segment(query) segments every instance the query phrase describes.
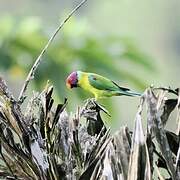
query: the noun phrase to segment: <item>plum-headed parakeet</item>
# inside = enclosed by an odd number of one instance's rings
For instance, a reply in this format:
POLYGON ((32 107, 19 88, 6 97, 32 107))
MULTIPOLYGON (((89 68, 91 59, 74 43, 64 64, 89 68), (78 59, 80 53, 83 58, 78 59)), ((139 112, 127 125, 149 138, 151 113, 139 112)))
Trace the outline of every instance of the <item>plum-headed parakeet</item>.
POLYGON ((130 91, 130 89, 122 87, 117 84, 113 81, 100 75, 93 73, 84 72, 80 71, 74 71, 76 72, 73 72, 67 77, 66 82, 66 86, 71 89, 71 88, 80 87, 85 90, 93 94, 94 95, 96 100, 99 98, 104 97, 119 96, 123 95, 128 96, 139 96, 142 94, 130 91))

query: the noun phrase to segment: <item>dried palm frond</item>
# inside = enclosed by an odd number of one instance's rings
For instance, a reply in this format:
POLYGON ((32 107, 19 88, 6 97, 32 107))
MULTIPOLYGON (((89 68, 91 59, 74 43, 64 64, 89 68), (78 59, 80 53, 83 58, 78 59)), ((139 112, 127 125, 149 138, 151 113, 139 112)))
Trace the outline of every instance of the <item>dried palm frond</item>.
POLYGON ((102 107, 92 100, 88 100, 83 107, 79 107, 76 112, 70 116, 66 110, 67 99, 61 104, 55 105, 52 97, 53 93, 53 86, 48 86, 40 93, 34 93, 33 97, 30 99, 26 109, 22 108, 20 103, 13 97, 4 81, 0 78, 0 153, 1 157, 0 174, 1 179, 5 178, 18 179, 78 179, 82 180, 91 179, 125 180, 144 179, 166 179, 161 170, 163 168, 173 180, 179 179, 180 171, 180 164, 179 158, 180 154, 179 139, 179 133, 171 132, 165 129, 165 125, 168 120, 170 113, 177 107, 179 117, 179 108, 178 97, 171 99, 166 98, 166 93, 169 92, 165 89, 158 90, 151 88, 147 89, 141 99, 140 104, 135 119, 135 126, 133 132, 129 132, 128 127, 121 127, 119 131, 112 135, 105 127, 101 115, 102 107), (142 125, 142 113, 145 108, 145 102, 147 109, 147 130, 143 130, 142 125), (81 118, 86 119, 87 123, 81 123, 81 118), (158 96, 157 91, 161 92, 158 96))

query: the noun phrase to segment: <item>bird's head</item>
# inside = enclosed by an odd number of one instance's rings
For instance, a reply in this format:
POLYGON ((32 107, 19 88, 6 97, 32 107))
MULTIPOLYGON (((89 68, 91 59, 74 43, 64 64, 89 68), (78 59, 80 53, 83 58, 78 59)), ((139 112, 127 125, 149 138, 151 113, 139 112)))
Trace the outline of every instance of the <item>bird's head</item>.
POLYGON ((74 72, 73 72, 67 77, 66 82, 66 86, 70 89, 78 87, 78 72, 76 71, 74 72))

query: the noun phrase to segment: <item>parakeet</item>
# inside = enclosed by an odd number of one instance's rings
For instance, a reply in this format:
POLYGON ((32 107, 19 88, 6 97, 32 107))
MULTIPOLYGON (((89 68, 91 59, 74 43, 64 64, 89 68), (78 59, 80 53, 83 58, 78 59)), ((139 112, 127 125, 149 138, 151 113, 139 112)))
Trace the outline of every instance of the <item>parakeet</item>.
POLYGON ((128 96, 141 96, 141 94, 139 93, 134 92, 130 91, 130 89, 123 87, 119 86, 118 84, 111 80, 107 78, 97 74, 93 73, 78 71, 74 71, 76 72, 73 72, 67 77, 66 82, 66 86, 70 89, 78 87, 80 87, 85 90, 93 94, 96 100, 103 97, 119 96, 123 95, 128 96))

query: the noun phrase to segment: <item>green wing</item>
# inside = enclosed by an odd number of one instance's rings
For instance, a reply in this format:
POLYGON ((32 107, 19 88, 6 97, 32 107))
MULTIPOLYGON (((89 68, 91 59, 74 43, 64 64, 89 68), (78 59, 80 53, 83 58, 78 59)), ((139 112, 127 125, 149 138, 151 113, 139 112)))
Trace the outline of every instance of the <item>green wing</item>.
POLYGON ((90 85, 97 89, 101 90, 114 91, 129 91, 129 89, 127 88, 121 87, 116 84, 116 83, 111 80, 99 75, 91 73, 92 74, 89 74, 88 78, 90 85))

